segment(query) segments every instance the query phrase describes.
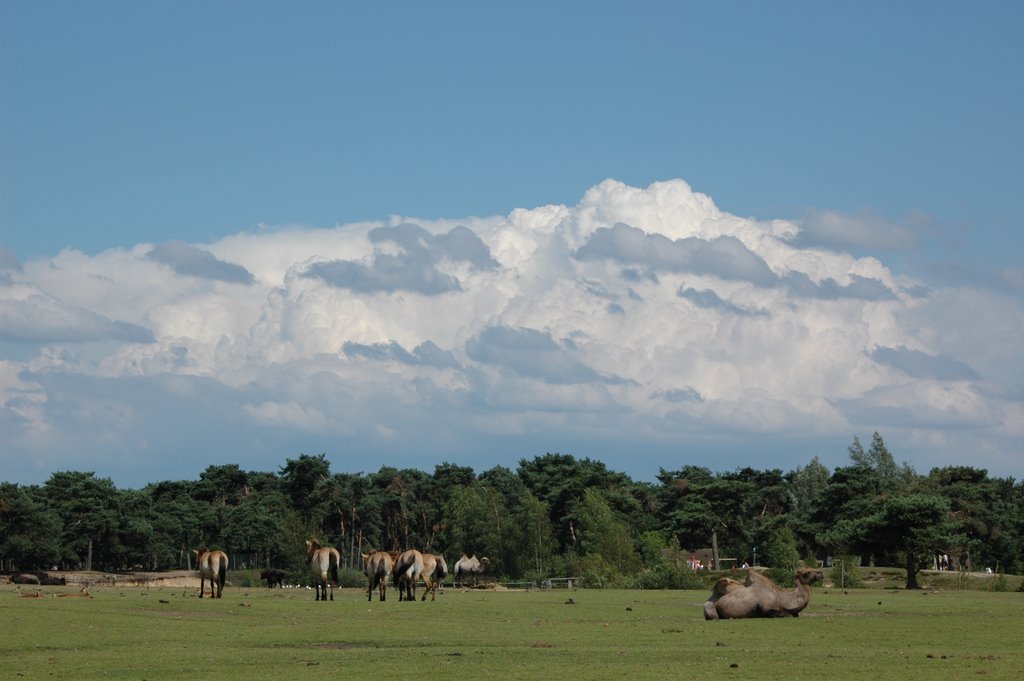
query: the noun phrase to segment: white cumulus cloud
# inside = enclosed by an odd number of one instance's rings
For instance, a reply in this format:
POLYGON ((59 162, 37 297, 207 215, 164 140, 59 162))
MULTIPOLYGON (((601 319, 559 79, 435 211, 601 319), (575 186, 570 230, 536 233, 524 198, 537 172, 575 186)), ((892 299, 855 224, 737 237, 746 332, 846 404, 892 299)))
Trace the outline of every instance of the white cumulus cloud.
POLYGON ((868 249, 884 231, 910 249, 914 241, 890 225, 823 214, 798 224, 781 220, 759 221, 728 214, 680 179, 637 188, 609 179, 590 189, 577 204, 528 207, 488 218, 423 220, 408 216, 327 227, 266 227, 204 244, 142 244, 89 256, 74 250, 23 263, 0 257, 0 462, 13 480, 42 481, 52 469, 96 470, 126 484, 195 476, 210 463, 235 462, 250 470, 273 470, 299 452, 326 452, 337 470, 373 470, 385 464, 424 468, 449 460, 483 469, 552 451, 595 457, 640 479, 689 461, 719 469, 739 464, 790 469, 816 456, 838 466, 852 437, 880 430, 892 452, 922 468, 949 463, 955 446, 967 462, 1006 475, 1022 428, 1021 299, 974 287, 930 288, 887 269, 883 251, 868 256, 844 252, 844 244, 868 249))

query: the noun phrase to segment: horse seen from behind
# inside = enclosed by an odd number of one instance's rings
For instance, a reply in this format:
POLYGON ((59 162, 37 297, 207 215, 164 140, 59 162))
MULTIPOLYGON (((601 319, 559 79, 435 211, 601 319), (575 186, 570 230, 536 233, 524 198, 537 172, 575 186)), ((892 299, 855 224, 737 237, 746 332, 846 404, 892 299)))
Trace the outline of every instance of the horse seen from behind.
POLYGON ((446 562, 443 556, 438 554, 423 553, 423 568, 420 575, 424 583, 425 587, 421 600, 425 602, 428 591, 431 595, 431 600, 435 602, 437 589, 442 582, 448 571, 446 562))
POLYGON ((393 572, 395 560, 400 556, 398 552, 379 551, 375 550, 367 554, 361 554, 363 562, 363 570, 368 580, 368 601, 372 600, 373 589, 378 589, 379 595, 379 601, 384 602, 386 598, 387 583, 393 572))
POLYGON ((339 584, 338 570, 340 562, 340 553, 334 548, 324 547, 315 539, 306 539, 307 557, 316 592, 315 601, 326 601, 328 597, 328 588, 330 588, 330 601, 334 600, 333 590, 335 584, 339 584), (327 580, 329 575, 332 581, 327 580))
POLYGON ((226 574, 228 566, 228 558, 225 552, 218 550, 211 551, 203 547, 193 551, 196 557, 196 563, 200 576, 201 583, 200 587, 199 598, 204 598, 205 580, 209 578, 211 593, 210 598, 221 598, 223 589, 226 579, 226 574), (216 593, 214 590, 216 583, 216 593))
POLYGON ((423 571, 423 554, 419 551, 412 548, 401 553, 395 562, 393 572, 395 583, 399 590, 399 601, 408 601, 415 600, 415 590, 417 581, 423 571))

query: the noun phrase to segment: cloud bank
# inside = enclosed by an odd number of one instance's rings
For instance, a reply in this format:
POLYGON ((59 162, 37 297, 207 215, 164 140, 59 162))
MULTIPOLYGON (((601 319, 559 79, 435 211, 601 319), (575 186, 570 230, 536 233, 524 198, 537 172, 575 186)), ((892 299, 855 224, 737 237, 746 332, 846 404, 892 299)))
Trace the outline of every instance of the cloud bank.
POLYGON ((485 469, 556 450, 599 459, 642 480, 686 462, 727 470, 739 465, 790 469, 816 456, 840 466, 851 438, 879 430, 896 456, 923 470, 939 465, 970 464, 1017 477, 1024 416, 1022 407, 1024 311, 1019 296, 966 285, 934 288, 891 271, 878 256, 850 254, 842 246, 870 247, 884 225, 822 213, 802 223, 750 220, 729 214, 680 179, 637 188, 609 179, 590 189, 576 205, 523 208, 504 216, 449 221, 406 218, 322 228, 292 226, 232 235, 210 244, 144 244, 88 256, 74 250, 22 264, 0 248, 0 458, 9 481, 42 482, 55 470, 94 470, 128 486, 158 479, 194 478, 209 464, 235 462, 250 470, 273 470, 298 453, 327 453, 335 470, 375 470, 382 465, 428 469, 445 460, 485 469))

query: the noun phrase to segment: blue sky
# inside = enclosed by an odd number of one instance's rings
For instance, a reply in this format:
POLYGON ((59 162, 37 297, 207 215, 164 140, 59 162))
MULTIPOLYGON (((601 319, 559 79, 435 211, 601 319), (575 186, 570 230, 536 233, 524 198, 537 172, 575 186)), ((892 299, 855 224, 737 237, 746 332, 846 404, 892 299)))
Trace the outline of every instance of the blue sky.
POLYGON ((1020 3, 547 3, 482 3, 0 2, 0 423, 0 457, 13 481, 40 482, 54 469, 96 470, 122 484, 195 476, 211 462, 269 471, 301 451, 328 454, 335 470, 376 470, 372 451, 426 471, 445 459, 484 468, 553 450, 598 458, 641 479, 684 463, 794 467, 817 455, 830 466, 842 464, 850 439, 879 430, 897 456, 924 470, 958 461, 1019 477, 1022 425, 1020 332, 1024 258, 1017 198, 1024 183, 1024 93, 1020 3), (818 378, 770 377, 772 369, 814 367, 818 378), (222 394, 222 412, 182 396, 222 394), (580 313, 591 307, 610 313, 620 327, 580 313), (509 390, 535 397, 536 406, 510 403, 509 390), (315 405, 358 410, 358 422, 315 405), (838 358, 813 354, 830 346, 838 358))

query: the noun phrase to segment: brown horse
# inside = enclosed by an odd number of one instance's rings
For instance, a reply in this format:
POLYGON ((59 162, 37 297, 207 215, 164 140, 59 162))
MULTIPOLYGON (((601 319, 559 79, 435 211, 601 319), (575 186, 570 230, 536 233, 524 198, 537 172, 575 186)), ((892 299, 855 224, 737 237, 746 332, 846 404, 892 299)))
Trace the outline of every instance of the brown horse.
POLYGON ((401 553, 395 561, 393 572, 396 585, 399 590, 399 600, 415 600, 415 590, 417 581, 423 571, 423 554, 417 550, 411 549, 401 553))
POLYGON ((368 554, 361 554, 363 562, 363 569, 368 579, 368 601, 372 600, 373 589, 377 588, 379 592, 379 601, 384 602, 386 598, 387 582, 393 571, 395 562, 399 555, 398 552, 379 551, 375 550, 368 554))
POLYGON ((328 597, 328 588, 330 584, 330 601, 334 600, 333 591, 334 585, 339 583, 338 570, 340 562, 340 553, 334 548, 324 547, 315 539, 307 539, 306 543, 307 549, 307 558, 316 591, 315 601, 326 601, 328 597), (330 574, 332 582, 327 581, 330 574))
POLYGON ((218 550, 210 551, 204 547, 194 550, 196 557, 196 563, 201 579, 199 598, 204 598, 205 580, 209 579, 211 591, 210 598, 221 598, 228 566, 228 556, 222 551, 218 550), (216 593, 214 589, 216 583, 216 593))
POLYGON ((440 584, 447 573, 447 566, 444 557, 440 555, 431 554, 423 553, 423 568, 420 574, 425 586, 425 590, 421 599, 425 602, 428 591, 431 595, 431 601, 436 600, 436 593, 440 584))

